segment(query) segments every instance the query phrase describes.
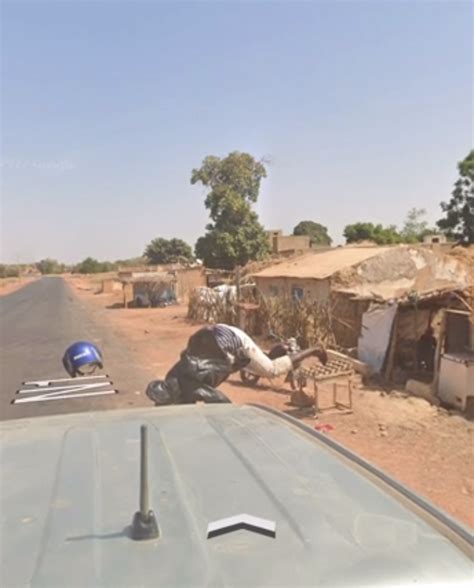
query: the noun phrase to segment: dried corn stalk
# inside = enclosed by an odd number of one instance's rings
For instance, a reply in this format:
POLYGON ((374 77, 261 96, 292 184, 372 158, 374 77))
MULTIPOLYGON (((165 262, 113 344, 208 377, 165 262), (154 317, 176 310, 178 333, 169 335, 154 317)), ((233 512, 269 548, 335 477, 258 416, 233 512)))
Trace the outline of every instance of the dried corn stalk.
POLYGON ((289 298, 266 298, 260 295, 260 304, 258 321, 263 330, 271 331, 283 337, 297 336, 301 338, 303 344, 307 346, 319 343, 326 345, 334 345, 335 341, 332 325, 331 308, 327 305, 312 301, 301 301, 297 302, 289 298))
POLYGON ((223 296, 213 295, 209 291, 204 296, 201 290, 196 290, 190 295, 187 315, 189 319, 195 322, 220 323, 235 324, 237 316, 235 302, 232 297, 227 295, 223 296))
MULTIPOLYGON (((252 328, 249 334, 254 335, 267 334, 271 331, 282 337, 300 337, 302 344, 307 346, 319 343, 329 346, 335 346, 335 339, 332 324, 331 306, 311 301, 303 301, 297 302, 289 298, 267 298, 257 291, 251 293, 247 290, 245 297, 246 302, 254 302, 258 307, 254 312, 253 320, 245 322, 252 328)), ((196 290, 190 297, 188 309, 188 318, 196 322, 226 323, 235 325, 237 318, 236 300, 231 297, 225 297, 203 296, 202 292, 196 290)))

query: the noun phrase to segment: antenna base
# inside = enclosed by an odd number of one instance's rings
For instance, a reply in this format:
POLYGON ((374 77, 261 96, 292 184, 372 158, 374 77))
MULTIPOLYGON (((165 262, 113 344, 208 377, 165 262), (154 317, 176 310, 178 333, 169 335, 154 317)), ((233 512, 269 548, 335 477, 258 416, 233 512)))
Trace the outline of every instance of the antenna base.
POLYGON ((131 528, 131 538, 138 541, 145 540, 155 539, 159 537, 159 531, 157 522, 154 514, 151 509, 146 516, 145 518, 140 511, 135 512, 131 528))

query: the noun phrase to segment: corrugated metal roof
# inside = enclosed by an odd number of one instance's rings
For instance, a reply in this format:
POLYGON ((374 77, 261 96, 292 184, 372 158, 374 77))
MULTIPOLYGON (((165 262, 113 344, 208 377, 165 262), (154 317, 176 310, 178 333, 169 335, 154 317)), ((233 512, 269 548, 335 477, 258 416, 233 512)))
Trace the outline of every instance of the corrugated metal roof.
POLYGON ((312 253, 272 266, 253 275, 258 278, 274 278, 283 277, 309 279, 324 279, 329 277, 335 273, 358 264, 368 259, 386 251, 388 247, 342 247, 321 253, 312 253))

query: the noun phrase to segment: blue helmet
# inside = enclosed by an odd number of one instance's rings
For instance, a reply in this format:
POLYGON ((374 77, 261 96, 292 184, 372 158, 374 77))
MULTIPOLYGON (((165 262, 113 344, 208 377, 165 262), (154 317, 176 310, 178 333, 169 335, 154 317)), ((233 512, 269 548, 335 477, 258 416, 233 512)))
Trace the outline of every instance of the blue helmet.
POLYGON ((76 375, 85 375, 92 374, 98 366, 101 370, 103 367, 103 359, 100 350, 92 343, 85 341, 78 341, 69 346, 65 352, 63 358, 63 366, 71 377, 76 377, 76 375))

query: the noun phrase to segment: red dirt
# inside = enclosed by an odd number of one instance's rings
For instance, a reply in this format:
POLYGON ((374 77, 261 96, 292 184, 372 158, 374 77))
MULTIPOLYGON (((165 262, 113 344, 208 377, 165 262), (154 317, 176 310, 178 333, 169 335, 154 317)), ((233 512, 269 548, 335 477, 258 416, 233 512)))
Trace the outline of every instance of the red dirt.
POLYGON ((11 279, 7 278, 0 281, 0 297, 9 294, 22 288, 39 278, 15 278, 11 279))
MULTIPOLYGON (((382 390, 356 387, 353 397, 353 412, 349 414, 323 411, 317 420, 310 412, 291 406, 288 386, 275 381, 271 389, 266 381, 257 390, 240 385, 238 376, 234 375, 221 389, 236 403, 260 403, 276 408, 301 419, 312 427, 326 423, 334 427, 327 434, 374 464, 463 522, 474 527, 474 425, 460 416, 432 406, 424 400, 399 393, 387 393, 382 390)), ((187 339, 199 326, 190 324, 186 319, 186 307, 176 306, 163 309, 112 309, 106 313, 111 326, 133 343, 138 360, 155 368, 157 378, 163 377, 185 346, 187 339)), ((120 300, 120 295, 112 294, 94 295, 94 286, 84 278, 69 278, 81 298, 97 308, 111 306, 120 300)), ((327 406, 331 399, 331 388, 325 385, 320 392, 321 406, 327 406)))

